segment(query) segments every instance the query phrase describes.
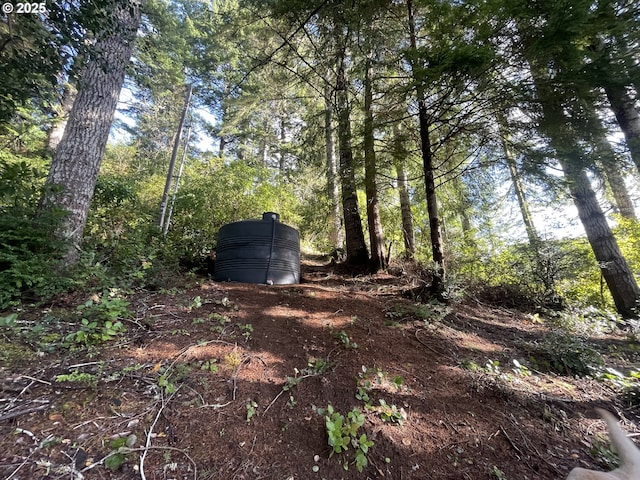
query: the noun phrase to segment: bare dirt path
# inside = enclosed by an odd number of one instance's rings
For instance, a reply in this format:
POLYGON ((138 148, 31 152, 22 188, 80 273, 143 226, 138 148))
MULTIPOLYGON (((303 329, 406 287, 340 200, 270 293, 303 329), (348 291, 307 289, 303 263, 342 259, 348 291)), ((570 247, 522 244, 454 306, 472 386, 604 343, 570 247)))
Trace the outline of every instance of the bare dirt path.
MULTIPOLYGON (((468 300, 450 307, 415 304, 399 295, 403 279, 385 275, 350 277, 334 272, 330 267, 308 264, 300 285, 278 286, 216 283, 208 280, 183 278, 174 288, 155 292, 141 291, 130 297, 135 314, 124 340, 99 350, 49 354, 26 362, 15 361, 0 370, 3 389, 0 416, 0 478, 23 479, 325 479, 376 478, 399 479, 563 479, 574 465, 600 468, 589 454, 596 432, 604 434, 604 424, 594 417, 594 406, 617 409, 621 405, 610 386, 591 380, 538 372, 513 363, 526 365, 533 346, 542 341, 549 332, 529 316, 468 300), (348 450, 337 453, 328 443, 329 430, 340 423, 352 429, 341 431, 348 450)), ((602 338, 600 342, 623 342, 627 340, 602 338)), ((634 410, 622 412, 633 419, 634 410)))

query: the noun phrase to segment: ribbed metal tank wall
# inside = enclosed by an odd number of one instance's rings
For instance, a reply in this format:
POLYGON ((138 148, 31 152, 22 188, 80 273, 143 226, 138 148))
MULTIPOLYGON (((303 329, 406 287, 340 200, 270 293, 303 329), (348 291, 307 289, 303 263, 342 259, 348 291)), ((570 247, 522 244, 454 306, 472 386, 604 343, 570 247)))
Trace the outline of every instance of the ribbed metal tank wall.
POLYGON ((300 250, 299 233, 296 229, 280 223, 278 214, 271 212, 265 212, 261 220, 249 220, 236 222, 225 225, 219 230, 217 242, 214 275, 215 281, 234 281, 248 283, 287 284, 300 283, 300 250))

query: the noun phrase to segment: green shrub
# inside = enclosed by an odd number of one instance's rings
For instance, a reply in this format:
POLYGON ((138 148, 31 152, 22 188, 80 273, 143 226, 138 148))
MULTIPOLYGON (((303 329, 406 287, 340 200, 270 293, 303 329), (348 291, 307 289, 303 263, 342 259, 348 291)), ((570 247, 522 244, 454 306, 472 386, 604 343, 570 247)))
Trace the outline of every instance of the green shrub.
POLYGON ((27 160, 8 160, 0 157, 0 309, 4 309, 21 298, 26 293, 39 297, 48 296, 67 286, 69 279, 61 275, 56 267, 64 249, 62 242, 56 240, 53 234, 58 223, 63 216, 63 212, 57 211, 38 212, 37 207, 43 176, 42 170, 27 160))
POLYGON ((612 385, 621 395, 623 400, 630 406, 640 406, 640 372, 636 370, 632 370, 626 374, 611 368, 607 368, 600 374, 599 379, 606 381, 612 385))
POLYGON ((564 331, 550 332, 541 342, 529 343, 527 346, 529 350, 530 360, 537 370, 550 371, 564 375, 586 376, 591 374, 605 363, 599 352, 589 345, 587 339, 564 331))
POLYGON ((92 299, 77 307, 77 311, 80 317, 79 328, 77 331, 71 333, 65 337, 65 343, 69 346, 84 346, 95 345, 112 340, 124 333, 126 329, 121 320, 130 316, 128 308, 129 303, 112 290, 103 294, 102 298, 92 299))

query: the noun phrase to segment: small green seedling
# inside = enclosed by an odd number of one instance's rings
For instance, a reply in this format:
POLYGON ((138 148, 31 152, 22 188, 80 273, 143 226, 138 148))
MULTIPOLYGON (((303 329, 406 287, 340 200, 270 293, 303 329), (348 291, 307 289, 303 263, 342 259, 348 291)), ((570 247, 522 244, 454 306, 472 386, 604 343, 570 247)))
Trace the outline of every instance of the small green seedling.
POLYGON ((357 343, 352 341, 348 335, 344 330, 342 330, 334 334, 334 339, 335 338, 341 342, 345 348, 350 349, 355 349, 359 348, 357 343))
MULTIPOLYGON (((317 410, 325 414, 325 425, 328 437, 328 443, 331 448, 330 456, 346 452, 350 446, 355 450, 353 461, 356 465, 356 469, 360 472, 368 465, 367 454, 369 450, 375 443, 368 439, 365 433, 358 435, 359 430, 364 424, 365 416, 357 407, 348 412, 346 417, 340 413, 334 410, 333 405, 328 405, 326 410, 317 410)), ((349 461, 345 459, 343 463, 343 468, 348 471, 349 461)))
POLYGON ((256 410, 258 406, 258 404, 254 401, 250 401, 246 404, 247 416, 246 414, 246 419, 247 423, 250 423, 251 419, 256 415, 256 410))

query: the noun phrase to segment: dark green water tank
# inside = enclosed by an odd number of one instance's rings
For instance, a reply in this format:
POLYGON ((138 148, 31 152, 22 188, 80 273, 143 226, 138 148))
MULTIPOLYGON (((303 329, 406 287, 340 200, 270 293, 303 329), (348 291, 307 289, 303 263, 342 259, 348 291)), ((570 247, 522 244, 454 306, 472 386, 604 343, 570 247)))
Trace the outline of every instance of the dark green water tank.
POLYGON ((260 220, 249 220, 234 222, 223 226, 219 231, 217 241, 214 274, 215 281, 233 281, 247 283, 276 284, 294 284, 300 282, 300 249, 299 232, 295 229, 279 222, 279 214, 271 212, 265 212, 260 220))

